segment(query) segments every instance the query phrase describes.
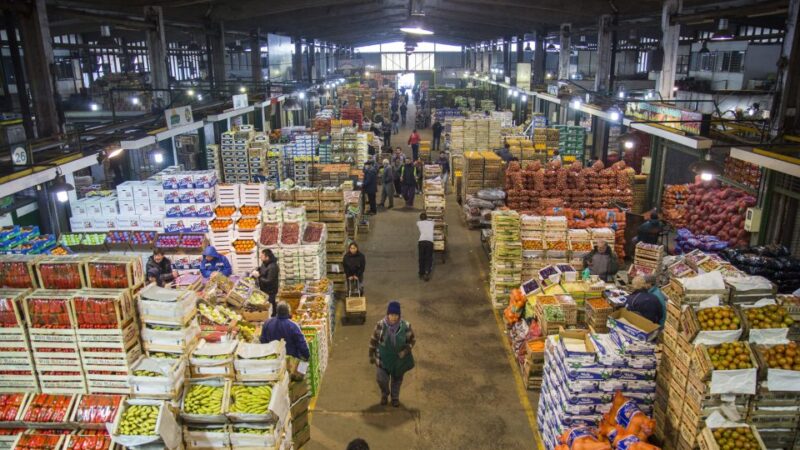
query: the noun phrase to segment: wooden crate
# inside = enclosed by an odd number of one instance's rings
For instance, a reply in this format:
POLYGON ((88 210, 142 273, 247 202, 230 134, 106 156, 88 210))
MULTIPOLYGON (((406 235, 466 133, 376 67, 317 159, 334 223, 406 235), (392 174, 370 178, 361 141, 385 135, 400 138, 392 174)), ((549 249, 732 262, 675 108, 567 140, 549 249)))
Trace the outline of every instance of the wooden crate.
POLYGON ((35 266, 38 261, 45 257, 40 255, 4 255, 0 264, 0 286, 9 286, 10 288, 25 289, 38 288, 38 280, 36 274, 35 266), (17 274, 18 276, 12 278, 11 274, 17 274))
POLYGON ((219 424, 223 424, 227 423, 227 418, 225 415, 228 411, 230 400, 230 395, 231 381, 220 378, 210 378, 206 379, 191 379, 187 380, 180 406, 180 418, 186 423, 219 424), (221 410, 219 414, 211 415, 203 415, 188 413, 185 410, 185 400, 193 385, 207 385, 222 387, 223 391, 221 406, 221 410))
POLYGON ((78 255, 66 255, 64 256, 51 256, 43 257, 34 263, 37 282, 38 286, 44 289, 57 289, 61 290, 68 289, 79 289, 87 287, 87 282, 85 270, 85 262, 89 257, 78 255), (71 266, 68 272, 75 273, 76 277, 71 284, 56 285, 44 282, 47 278, 42 275, 43 268, 48 272, 56 272, 65 273, 68 269, 58 269, 58 266, 71 266))
POLYGON ((111 255, 104 255, 89 258, 85 261, 86 287, 100 289, 127 289, 145 281, 145 276, 141 258, 133 256, 111 255), (109 278, 109 280, 103 280, 102 277, 109 278))
MULTIPOLYGON (((713 430, 710 428, 704 428, 698 436, 698 445, 701 450, 721 450, 716 441, 713 435, 713 430)), ((758 443, 761 450, 766 450, 766 447, 757 429, 751 425, 742 425, 750 428, 758 443)))
MULTIPOLYGON (((710 380, 714 371, 708 351, 709 346, 703 345, 696 346, 692 356, 692 369, 693 375, 697 377, 697 379, 705 381, 710 380)), ((758 370, 758 361, 751 347, 748 343, 742 343, 746 348, 749 354, 752 367, 756 370, 758 370)))
MULTIPOLYGON (((684 309, 681 314, 681 330, 687 341, 691 342, 701 330, 700 323, 695 308, 690 307, 684 309)), ((738 309, 725 305, 721 305, 732 312, 735 318, 739 319, 740 327, 736 330, 729 330, 732 331, 743 331, 744 318, 738 309)))
MULTIPOLYGON (((62 317, 58 320, 69 322, 69 328, 74 328, 76 325, 71 299, 79 291, 71 290, 62 290, 38 289, 28 294, 23 301, 23 309, 28 327, 31 331, 35 329, 46 329, 42 327, 53 325, 46 317, 34 314, 37 310, 33 303, 41 301, 57 303, 67 317, 62 317)), ((47 328, 55 332, 55 336, 64 329, 57 329, 47 328)), ((47 332, 42 334, 46 336, 47 332)))
MULTIPOLYGON (((103 332, 108 330, 103 328, 111 321, 113 315, 114 324, 117 328, 122 329, 132 322, 135 315, 135 310, 131 294, 127 289, 85 289, 76 292, 71 299, 73 311, 75 312, 77 331, 98 331, 103 332), (113 309, 113 312, 106 312, 109 316, 104 323, 96 323, 92 321, 94 311, 102 308, 113 309)), ((116 328, 108 331, 119 332, 116 328)))

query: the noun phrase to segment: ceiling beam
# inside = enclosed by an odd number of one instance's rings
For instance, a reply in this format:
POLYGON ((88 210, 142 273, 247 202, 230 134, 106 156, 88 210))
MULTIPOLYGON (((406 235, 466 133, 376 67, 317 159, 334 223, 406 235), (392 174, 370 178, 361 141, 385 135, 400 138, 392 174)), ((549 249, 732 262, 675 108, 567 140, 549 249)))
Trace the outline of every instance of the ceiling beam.
MULTIPOLYGON (((556 13, 560 16, 567 15, 585 17, 596 17, 596 15, 589 12, 574 9, 566 10, 566 5, 559 7, 552 7, 542 6, 528 0, 517 1, 503 0, 492 0, 491 6, 501 6, 539 11, 550 13, 556 13)), ((484 9, 486 6, 486 2, 481 0, 446 0, 447 3, 482 6, 484 9)))
POLYGON ((258 17, 265 17, 287 13, 299 13, 304 10, 324 10, 337 9, 354 5, 375 3, 375 0, 301 0, 283 1, 279 3, 273 1, 267 2, 263 0, 243 0, 232 2, 227 1, 215 3, 210 18, 215 21, 233 22, 258 17))

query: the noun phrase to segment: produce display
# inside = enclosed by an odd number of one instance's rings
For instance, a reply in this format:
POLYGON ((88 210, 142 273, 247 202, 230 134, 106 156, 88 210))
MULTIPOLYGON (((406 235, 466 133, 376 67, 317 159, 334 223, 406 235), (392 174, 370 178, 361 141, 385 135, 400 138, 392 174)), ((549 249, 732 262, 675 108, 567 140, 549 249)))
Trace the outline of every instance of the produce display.
POLYGON ((797 342, 792 341, 787 344, 780 344, 767 348, 763 353, 764 360, 770 369, 778 369, 800 371, 800 349, 797 342))
POLYGON ((126 244, 130 242, 132 231, 110 231, 106 237, 106 244, 126 244))
POLYGON ((707 349, 712 365, 715 370, 725 370, 746 369, 753 368, 749 349, 745 342, 732 342, 709 347, 707 349))
POLYGON ((135 436, 152 436, 156 435, 156 427, 160 409, 159 405, 129 405, 122 416, 117 431, 120 435, 135 436))
POLYGON ((325 228, 325 224, 319 223, 310 222, 306 224, 303 236, 303 243, 316 243, 320 241, 322 237, 322 234, 325 228))
POLYGON ((87 274, 91 282, 92 288, 110 288, 119 289, 129 287, 127 268, 126 264, 122 263, 114 263, 98 262, 92 261, 87 264, 87 274))
POLYGON ((280 233, 280 224, 276 223, 266 223, 262 225, 260 240, 260 244, 264 246, 271 247, 275 246, 278 244, 280 233))
POLYGON ((761 184, 762 172, 760 167, 749 162, 727 156, 726 157, 724 167, 724 176, 729 179, 739 183, 751 189, 758 190, 761 184))
POLYGON ((131 245, 140 246, 147 246, 152 245, 155 241, 156 236, 156 232, 152 231, 133 231, 130 236, 130 241, 131 245))
POLYGON ((718 428, 713 431, 713 436, 717 445, 722 450, 734 449, 739 450, 760 450, 762 447, 750 427, 742 427, 718 428))
POLYGON ((110 437, 106 435, 74 435, 69 437, 65 447, 66 450, 103 450, 112 448, 113 443, 110 437))
MULTIPOLYGON (((49 298, 36 296, 32 296, 25 299, 31 327, 36 328, 67 329, 72 328, 70 302, 69 298, 49 298)), ((43 293, 37 295, 43 295, 43 293)))
POLYGON ((78 328, 85 329, 112 329, 120 327, 115 300, 108 298, 96 298, 89 296, 75 296, 73 302, 78 328))
POLYGON ((81 272, 80 261, 76 261, 73 263, 58 263, 42 262, 38 264, 38 270, 40 277, 41 283, 40 287, 48 289, 79 289, 83 287, 83 281, 81 272))
POLYGON ((82 395, 74 413, 75 420, 80 423, 97 424, 103 424, 113 422, 122 401, 122 396, 116 395, 82 395))
POLYGON ((174 250, 178 248, 180 243, 180 234, 159 234, 156 239, 155 243, 155 247, 160 249, 169 250, 174 250))
POLYGON ((239 213, 244 217, 259 217, 261 213, 261 206, 251 206, 245 205, 240 208, 239 213))
POLYGON ((210 227, 212 231, 225 231, 229 230, 233 223, 233 219, 223 218, 216 218, 209 223, 210 227))
POLYGON ((189 414, 208 415, 217 415, 222 413, 223 397, 225 389, 224 386, 217 386, 198 384, 192 384, 189 388, 184 398, 182 411, 189 414))
POLYGON ((0 395, 0 422, 8 422, 15 421, 25 398, 24 394, 18 393, 4 393, 0 395))
POLYGON ((56 450, 59 446, 62 437, 60 435, 48 434, 29 434, 27 435, 21 435, 14 448, 16 450, 56 450))
POLYGON ((744 222, 746 209, 756 205, 756 198, 738 189, 730 187, 722 187, 716 182, 693 183, 687 187, 687 200, 685 212, 686 226, 692 233, 716 236, 723 242, 734 248, 749 245, 749 233, 744 230, 744 222))
POLYGON ((281 245, 294 245, 299 244, 300 240, 300 224, 295 222, 286 222, 281 225, 281 245))
POLYGON ((740 321, 733 311, 731 307, 725 306, 719 306, 704 309, 697 311, 697 317, 699 321, 701 330, 711 331, 730 330, 735 330, 740 328, 740 321))
POLYGON ((228 218, 232 216, 236 211, 236 208, 233 206, 218 206, 215 210, 215 216, 218 218, 228 218))
POLYGON ((778 286, 778 292, 785 293, 790 293, 800 288, 800 258, 793 257, 787 247, 782 245, 773 245, 769 246, 761 246, 724 250, 720 255, 737 268, 750 275, 759 275, 767 278, 778 286))
POLYGON ((248 385, 234 385, 231 389, 231 396, 232 402, 230 408, 230 412, 235 413, 258 414, 267 414, 269 411, 269 406, 273 388, 269 385, 254 386, 248 385))
POLYGON ((232 242, 234 250, 238 253, 247 254, 245 253, 250 253, 256 249, 256 243, 252 240, 238 239, 232 242))
POLYGON ((83 236, 82 234, 72 233, 65 233, 61 235, 60 242, 61 243, 67 246, 75 246, 81 244, 83 236))
POLYGON ((30 272, 28 268, 28 264, 25 256, 19 256, 18 258, 24 258, 20 260, 9 259, 0 261, 0 286, 11 288, 30 288, 35 286, 30 272))
POLYGON ((776 305, 768 305, 763 307, 753 308, 744 308, 743 312, 747 319, 749 328, 762 329, 789 328, 795 322, 783 307, 776 305))
POLYGON ((34 394, 25 410, 22 420, 26 422, 49 423, 57 423, 64 422, 69 418, 67 417, 73 397, 68 395, 34 394))
POLYGON ((203 248, 204 244, 204 236, 200 234, 182 234, 180 240, 179 247, 186 249, 199 249, 203 248))

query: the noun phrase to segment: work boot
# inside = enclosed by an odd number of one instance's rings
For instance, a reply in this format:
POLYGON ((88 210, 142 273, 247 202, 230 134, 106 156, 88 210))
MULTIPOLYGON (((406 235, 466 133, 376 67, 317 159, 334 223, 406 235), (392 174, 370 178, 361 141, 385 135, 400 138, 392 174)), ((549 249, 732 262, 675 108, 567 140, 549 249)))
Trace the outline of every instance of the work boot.
POLYGON ((400 405, 399 399, 392 399, 392 401, 391 403, 393 407, 399 407, 400 405))
POLYGON ((380 405, 382 406, 386 406, 388 403, 388 397, 386 396, 382 396, 380 401, 380 405))

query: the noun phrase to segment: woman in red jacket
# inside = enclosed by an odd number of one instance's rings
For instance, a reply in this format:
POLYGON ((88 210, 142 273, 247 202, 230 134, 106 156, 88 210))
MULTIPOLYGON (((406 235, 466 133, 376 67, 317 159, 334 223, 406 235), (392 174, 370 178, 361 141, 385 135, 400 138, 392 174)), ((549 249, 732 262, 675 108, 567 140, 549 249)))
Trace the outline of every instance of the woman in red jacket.
POLYGON ((414 129, 408 140, 408 144, 412 147, 412 161, 417 161, 419 154, 419 145, 421 138, 416 129, 414 129))

